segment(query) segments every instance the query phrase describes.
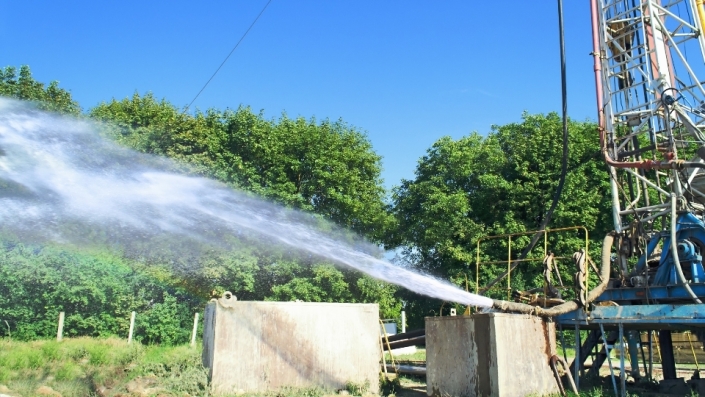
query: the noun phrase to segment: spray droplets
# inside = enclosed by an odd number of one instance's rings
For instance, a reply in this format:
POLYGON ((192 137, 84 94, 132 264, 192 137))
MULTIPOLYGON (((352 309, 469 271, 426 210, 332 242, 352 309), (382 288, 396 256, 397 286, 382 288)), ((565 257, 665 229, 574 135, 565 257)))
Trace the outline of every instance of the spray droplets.
POLYGON ((119 146, 101 136, 94 124, 37 111, 15 101, 0 99, 0 227, 24 239, 41 242, 55 242, 82 245, 100 242, 127 251, 141 247, 139 254, 167 260, 170 256, 197 255, 209 246, 225 250, 233 246, 233 240, 243 235, 290 247, 358 270, 378 279, 396 284, 423 295, 474 306, 491 307, 492 299, 468 293, 446 282, 395 266, 370 254, 376 247, 363 243, 331 225, 320 227, 321 221, 307 214, 285 209, 207 179, 174 172, 179 166, 167 160, 135 152, 119 146), (147 250, 140 242, 149 242, 147 250))

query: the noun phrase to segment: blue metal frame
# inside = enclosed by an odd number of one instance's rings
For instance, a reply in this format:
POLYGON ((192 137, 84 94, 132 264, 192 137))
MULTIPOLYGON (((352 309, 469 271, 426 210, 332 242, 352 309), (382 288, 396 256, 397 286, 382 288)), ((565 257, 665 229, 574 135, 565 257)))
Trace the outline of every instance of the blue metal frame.
MULTIPOLYGON (((634 304, 634 301, 641 301, 644 303, 649 303, 661 300, 690 300, 691 298, 689 294, 683 285, 667 285, 665 286, 635 287, 607 289, 595 302, 602 302, 611 301, 619 303, 634 304)), ((705 297, 705 283, 689 284, 690 287, 697 296, 701 297, 705 297)))
POLYGON ((598 328, 601 324, 607 327, 622 324, 628 329, 687 329, 705 327, 705 304, 654 304, 649 305, 601 306, 597 306, 590 312, 578 310, 561 315, 554 318, 555 322, 564 326, 570 326, 579 325, 581 329, 592 328, 598 328))

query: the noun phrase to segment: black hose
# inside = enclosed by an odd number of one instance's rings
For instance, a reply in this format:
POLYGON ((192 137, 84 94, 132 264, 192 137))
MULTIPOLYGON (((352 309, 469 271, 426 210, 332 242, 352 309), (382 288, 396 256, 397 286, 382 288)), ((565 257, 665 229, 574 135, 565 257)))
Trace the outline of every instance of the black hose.
POLYGON ((556 208, 564 187, 567 171, 569 151, 568 150, 568 132, 567 109, 567 89, 565 47, 564 38, 563 13, 563 7, 562 0, 558 0, 559 31, 560 51, 561 73, 562 103, 562 113, 563 135, 561 172, 557 188, 553 196, 551 205, 539 227, 538 231, 532 237, 527 247, 524 248, 508 270, 503 273, 480 290, 480 293, 485 292, 506 277, 510 272, 514 270, 535 246, 541 236, 549 223, 556 208))

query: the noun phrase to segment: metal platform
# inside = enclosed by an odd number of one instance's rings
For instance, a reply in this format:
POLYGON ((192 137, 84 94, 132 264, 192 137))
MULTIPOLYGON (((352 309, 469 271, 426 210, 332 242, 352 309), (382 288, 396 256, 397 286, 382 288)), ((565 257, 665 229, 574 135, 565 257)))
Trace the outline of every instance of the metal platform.
POLYGON ((577 310, 554 318, 555 322, 567 328, 573 328, 577 325, 580 329, 598 329, 601 325, 606 329, 611 329, 617 327, 621 324, 625 329, 644 330, 684 330, 696 328, 705 328, 705 304, 652 304, 647 305, 601 306, 597 306, 591 311, 577 310))

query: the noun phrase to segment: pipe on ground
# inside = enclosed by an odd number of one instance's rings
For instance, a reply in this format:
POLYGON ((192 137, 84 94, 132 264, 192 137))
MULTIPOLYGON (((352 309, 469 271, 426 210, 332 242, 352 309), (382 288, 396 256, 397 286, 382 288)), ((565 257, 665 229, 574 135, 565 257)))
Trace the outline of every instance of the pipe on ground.
MULTIPOLYGON (((544 317, 552 317, 567 313, 578 309, 581 305, 577 300, 569 301, 551 308, 543 308, 522 303, 499 300, 493 300, 493 308, 503 311, 536 315, 544 317)), ((596 299, 606 290, 610 278, 611 262, 611 250, 617 233, 613 231, 607 234, 603 241, 601 270, 600 275, 601 282, 587 295, 586 303, 590 303, 596 299)))
POLYGON ((390 342, 387 346, 387 343, 382 343, 385 351, 412 346, 416 346, 425 345, 425 335, 420 336, 403 340, 399 340, 394 342, 390 342))
POLYGON ((388 363, 386 366, 387 371, 395 371, 400 374, 405 374, 419 376, 426 376, 426 367, 407 365, 397 365, 396 367, 388 363))
POLYGON ((392 335, 388 335, 387 338, 390 343, 396 341, 409 339, 414 337, 421 336, 425 335, 425 330, 423 327, 422 329, 418 329, 410 331, 405 333, 401 333, 392 335))

